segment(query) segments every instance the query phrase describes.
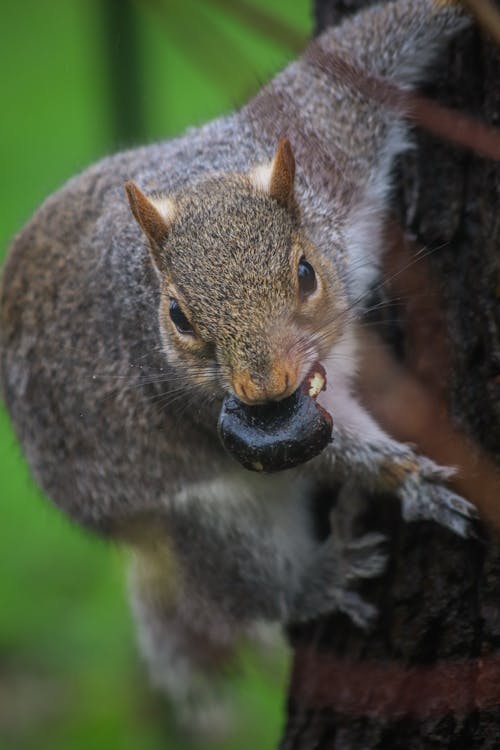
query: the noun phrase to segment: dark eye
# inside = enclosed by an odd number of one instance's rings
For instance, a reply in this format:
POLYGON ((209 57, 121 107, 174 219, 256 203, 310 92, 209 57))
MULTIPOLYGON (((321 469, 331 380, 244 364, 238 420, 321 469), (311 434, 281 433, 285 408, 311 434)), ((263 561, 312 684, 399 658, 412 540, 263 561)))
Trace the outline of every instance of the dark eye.
POLYGON ((298 263, 298 272, 299 290, 302 297, 306 297, 312 294, 316 290, 317 286, 316 275, 314 270, 310 263, 307 262, 303 256, 298 263))
POLYGON ((194 332, 192 327, 189 321, 183 312, 176 299, 170 299, 169 311, 170 317, 180 334, 193 334, 194 332))

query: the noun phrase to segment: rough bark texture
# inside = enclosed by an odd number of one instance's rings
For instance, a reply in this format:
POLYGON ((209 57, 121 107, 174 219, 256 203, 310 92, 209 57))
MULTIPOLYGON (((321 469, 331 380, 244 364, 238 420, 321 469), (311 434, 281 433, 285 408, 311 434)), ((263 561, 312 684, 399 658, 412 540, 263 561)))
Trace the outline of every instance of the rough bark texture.
MULTIPOLYGON (((365 635, 340 616, 295 629, 290 633, 295 655, 282 750, 317 749, 347 750, 457 748, 500 748, 500 554, 490 522, 486 524, 486 540, 464 542, 432 524, 403 525, 396 506, 385 498, 374 498, 364 526, 385 531, 390 539, 390 563, 385 577, 362 588, 368 599, 378 604, 381 615, 375 630, 365 635)), ((488 517, 495 519, 500 501, 497 471, 500 454, 500 166, 419 131, 416 137, 418 148, 402 160, 397 172, 393 212, 415 239, 415 246, 434 249, 425 273, 437 292, 430 296, 429 309, 443 316, 446 343, 444 355, 436 317, 421 315, 418 334, 411 331, 422 290, 408 288, 403 335, 398 351, 417 382, 423 383, 436 410, 436 431, 444 418, 439 407, 445 402, 445 419, 456 433, 438 445, 436 458, 463 463, 464 488, 488 517)), ((426 93, 431 97, 497 125, 500 119, 500 54, 483 34, 475 30, 466 32, 452 46, 426 93)), ((317 0, 315 10, 318 31, 368 3, 362 0, 317 0)), ((424 429, 423 446, 433 444, 432 417, 424 429)))

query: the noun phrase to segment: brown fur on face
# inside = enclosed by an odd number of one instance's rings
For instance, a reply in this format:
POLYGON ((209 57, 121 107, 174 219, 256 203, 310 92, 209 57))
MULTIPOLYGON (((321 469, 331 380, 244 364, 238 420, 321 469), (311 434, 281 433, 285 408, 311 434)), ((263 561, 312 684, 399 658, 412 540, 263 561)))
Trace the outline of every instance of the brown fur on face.
MULTIPOLYGON (((280 201, 264 186, 265 167, 256 183, 251 175, 228 175, 206 179, 184 193, 168 197, 175 208, 175 216, 161 244, 152 254, 162 280, 162 301, 160 307, 160 323, 164 345, 169 357, 186 365, 186 371, 200 385, 216 382, 224 391, 231 390, 246 403, 257 403, 284 398, 296 390, 309 367, 328 353, 340 333, 340 308, 343 302, 340 285, 334 268, 307 239, 300 227, 299 212, 293 197, 293 183, 289 202, 280 201), (304 300, 299 294, 297 267, 302 256, 306 258, 316 272, 317 290, 304 300), (179 333, 170 318, 169 308, 172 298, 177 301, 193 329, 189 334, 179 333)), ((280 144, 277 155, 268 170, 270 188, 276 187, 276 168, 280 169, 280 197, 285 192, 282 160, 286 159, 288 179, 293 180, 293 167, 288 146, 280 144)))
POLYGON ((244 402, 253 403, 287 397, 299 386, 312 356, 318 360, 330 349, 339 332, 331 322, 338 304, 331 290, 338 286, 333 277, 334 273, 301 233, 296 216, 263 192, 255 189, 244 176, 233 176, 208 180, 184 195, 176 197, 177 218, 163 247, 165 263, 165 286, 170 292, 165 298, 162 320, 164 340, 170 348, 173 342, 178 358, 208 354, 211 349, 219 365, 224 389, 232 389, 244 402), (302 255, 306 257, 315 269, 319 288, 308 300, 300 301, 297 268, 302 255), (196 332, 196 337, 179 336, 169 318, 167 306, 172 295, 177 299, 196 332), (310 348, 316 329, 327 334, 320 348, 312 354, 310 348))

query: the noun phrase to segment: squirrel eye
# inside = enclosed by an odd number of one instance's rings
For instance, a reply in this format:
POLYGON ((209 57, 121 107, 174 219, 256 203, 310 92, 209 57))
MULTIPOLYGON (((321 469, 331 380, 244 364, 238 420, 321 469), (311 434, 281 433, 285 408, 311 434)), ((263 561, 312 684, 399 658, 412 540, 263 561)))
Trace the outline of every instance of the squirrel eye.
POLYGON ((317 286, 316 274, 311 264, 306 261, 304 257, 302 257, 299 262, 298 267, 298 274, 299 290, 302 297, 306 297, 312 294, 316 290, 317 286))
POLYGON ((170 301, 169 310, 170 317, 177 329, 179 333, 186 335, 192 335, 194 332, 190 323, 176 300, 172 298, 170 301))

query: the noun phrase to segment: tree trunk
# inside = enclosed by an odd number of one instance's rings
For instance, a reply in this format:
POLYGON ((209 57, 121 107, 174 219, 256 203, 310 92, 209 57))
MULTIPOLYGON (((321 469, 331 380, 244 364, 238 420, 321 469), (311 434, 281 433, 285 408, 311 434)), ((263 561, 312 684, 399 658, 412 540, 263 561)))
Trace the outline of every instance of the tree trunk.
MULTIPOLYGON (((401 440, 412 440, 439 462, 460 466, 455 486, 477 504, 485 520, 485 539, 464 541, 431 523, 403 524, 396 505, 387 498, 371 498, 370 511, 363 520, 363 528, 382 530, 389 538, 390 561, 384 578, 363 585, 361 592, 380 609, 379 622, 370 633, 362 633, 341 614, 294 630, 289 634, 295 654, 282 750, 317 749, 347 750, 457 748, 500 748, 500 555, 493 527, 500 529, 500 488, 497 470, 500 459, 500 165, 420 131, 416 133, 417 148, 401 160, 395 178, 393 212, 397 218, 388 229, 388 246, 386 298, 398 296, 397 315, 387 316, 379 330, 394 333, 383 338, 394 348, 392 357, 374 341, 362 385, 367 401, 381 422, 401 440), (415 254, 423 246, 433 252, 415 263, 415 254), (404 239, 399 226, 412 236, 412 242, 404 239)), ((500 56, 492 43, 476 28, 461 35, 444 55, 426 95, 496 125, 500 118, 500 56)), ((362 0, 317 0, 315 11, 318 31, 368 3, 362 0)))

